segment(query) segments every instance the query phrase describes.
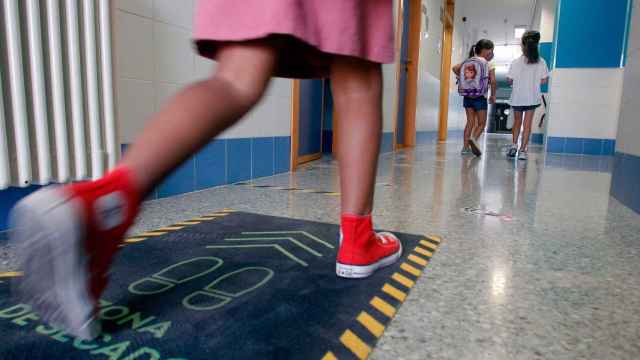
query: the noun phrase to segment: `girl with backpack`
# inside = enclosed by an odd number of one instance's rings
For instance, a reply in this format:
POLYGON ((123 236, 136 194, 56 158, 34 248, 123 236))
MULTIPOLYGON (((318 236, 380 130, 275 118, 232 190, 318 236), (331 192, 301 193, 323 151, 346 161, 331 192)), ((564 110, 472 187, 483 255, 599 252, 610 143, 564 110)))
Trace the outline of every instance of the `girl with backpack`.
POLYGON ((547 65, 544 59, 540 57, 538 48, 540 39, 540 33, 536 31, 527 31, 522 38, 522 49, 523 55, 512 62, 507 76, 507 80, 512 86, 512 90, 510 104, 514 113, 514 124, 512 130, 513 142, 511 148, 507 151, 507 156, 511 158, 517 157, 521 160, 528 160, 527 152, 533 117, 534 117, 535 109, 540 106, 541 100, 541 85, 548 83, 548 70, 547 65), (519 152, 517 146, 520 134, 523 116, 524 114, 524 131, 519 152))
POLYGON ((452 70, 458 79, 459 92, 464 98, 463 104, 467 115, 467 122, 464 132, 464 144, 461 154, 465 155, 471 152, 478 157, 482 154, 477 144, 477 140, 484 131, 486 125, 488 104, 487 98, 489 87, 491 87, 491 96, 489 101, 494 105, 496 91, 495 68, 490 62, 493 58, 493 52, 494 46, 493 42, 487 39, 482 39, 472 46, 468 59, 461 63, 454 66, 452 70))
POLYGON ((185 87, 155 115, 115 168, 101 179, 41 190, 21 201, 14 210, 12 240, 21 250, 20 254, 25 265, 23 286, 19 288, 21 297, 30 301, 41 318, 80 338, 93 338, 98 334, 97 303, 107 284, 111 264, 128 229, 133 223, 145 196, 184 161, 222 132, 237 122, 259 102, 273 77, 302 78, 330 78, 337 112, 343 120, 338 123, 341 133, 349 134, 338 139, 341 192, 341 230, 336 265, 336 276, 347 278, 364 278, 397 261, 403 252, 400 240, 391 233, 374 232, 371 217, 382 121, 382 77, 381 64, 394 62, 393 12, 391 0, 362 1, 354 0, 327 1, 323 0, 272 1, 254 0, 237 1, 217 0, 198 0, 195 13, 194 41, 200 55, 217 60, 218 65, 209 78, 185 87))

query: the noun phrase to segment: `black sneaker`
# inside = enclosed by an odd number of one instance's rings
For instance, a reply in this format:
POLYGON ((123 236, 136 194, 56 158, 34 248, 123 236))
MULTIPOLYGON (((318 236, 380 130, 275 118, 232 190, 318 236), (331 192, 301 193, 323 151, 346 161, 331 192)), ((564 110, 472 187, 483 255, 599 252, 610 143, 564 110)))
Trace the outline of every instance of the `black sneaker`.
POLYGON ((517 148, 513 146, 512 146, 507 153, 507 156, 511 158, 515 158, 517 154, 517 148))

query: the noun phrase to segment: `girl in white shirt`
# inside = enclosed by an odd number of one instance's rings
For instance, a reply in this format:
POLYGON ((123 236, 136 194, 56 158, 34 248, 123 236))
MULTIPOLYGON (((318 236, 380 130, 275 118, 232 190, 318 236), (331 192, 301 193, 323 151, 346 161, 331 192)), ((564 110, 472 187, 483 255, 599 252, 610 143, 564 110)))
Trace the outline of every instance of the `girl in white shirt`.
POLYGON ((511 99, 510 104, 514 113, 514 124, 512 129, 513 143, 507 154, 508 157, 515 158, 517 155, 520 160, 526 160, 532 122, 536 108, 541 104, 541 85, 547 83, 548 79, 548 72, 547 65, 544 59, 540 57, 538 48, 540 39, 540 33, 536 31, 527 31, 522 38, 522 49, 523 55, 512 62, 507 77, 508 82, 512 85, 511 99), (519 138, 523 115, 524 115, 524 132, 519 152, 517 146, 519 138))

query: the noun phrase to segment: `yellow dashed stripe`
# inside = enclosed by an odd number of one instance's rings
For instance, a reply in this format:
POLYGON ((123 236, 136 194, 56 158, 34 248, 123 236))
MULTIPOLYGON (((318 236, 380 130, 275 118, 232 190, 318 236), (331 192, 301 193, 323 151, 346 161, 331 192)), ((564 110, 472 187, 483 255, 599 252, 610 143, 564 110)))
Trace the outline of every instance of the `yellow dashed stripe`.
POLYGON ((412 288, 414 286, 415 282, 412 280, 398 273, 394 273, 391 278, 408 288, 412 288))
POLYGON ((390 318, 391 318, 395 315, 396 309, 391 305, 377 296, 376 296, 371 300, 370 304, 379 311, 390 318))
POLYGON ((428 257, 432 257, 433 255, 433 253, 423 248, 418 246, 413 250, 417 253, 428 257))
POLYGON ((336 356, 331 352, 327 352, 323 357, 321 360, 338 360, 336 356))
POLYGON ((130 238, 125 240, 124 242, 127 243, 135 243, 143 241, 147 239, 148 238, 144 238, 140 237, 142 238, 130 238))
POLYGON ((428 265, 428 261, 416 255, 410 254, 408 257, 409 260, 415 263, 424 267, 424 266, 428 265))
POLYGON ((227 213, 231 213, 236 212, 236 210, 228 208, 226 208, 222 210, 222 212, 227 213))
POLYGON ((216 216, 204 216, 200 217, 192 219, 192 221, 208 221, 213 220, 217 218, 216 216))
POLYGON ((404 292, 389 284, 385 284, 382 289, 382 291, 386 293, 396 299, 402 302, 406 299, 407 294, 404 292))
POLYGON ((177 223, 174 225, 196 225, 202 223, 199 221, 185 221, 183 222, 177 223))
POLYGON ((182 229, 186 226, 167 226, 169 227, 164 227, 160 229, 157 230, 159 231, 173 231, 182 229))
POLYGON ((137 236, 141 237, 145 237, 160 236, 166 234, 167 234, 167 232, 159 231, 149 231, 151 232, 146 232, 139 235, 137 236))
POLYGON ((23 276, 23 272, 0 272, 0 278, 9 278, 23 276))
POLYGON ((432 251, 436 251, 437 249, 437 245, 435 245, 427 241, 421 239, 420 244, 423 246, 432 251))
POLYGON ((359 314, 357 318, 358 321, 371 332, 374 336, 379 338, 383 333, 385 329, 384 325, 383 325, 370 315, 364 311, 359 314))
POLYGON ((340 196, 341 194, 342 193, 334 192, 330 192, 332 193, 328 193, 325 195, 332 196, 340 196))
POLYGON ((417 277, 419 277, 420 276, 422 272, 418 269, 412 266, 407 263, 404 263, 400 265, 401 269, 417 277))
POLYGON ((367 358, 371 351, 371 347, 370 347, 356 335, 350 330, 346 330, 340 338, 341 343, 346 347, 359 359, 363 360, 367 358))
POLYGON ((438 243, 441 243, 442 242, 442 238, 440 236, 434 235, 428 235, 430 236, 426 236, 430 239, 438 243))

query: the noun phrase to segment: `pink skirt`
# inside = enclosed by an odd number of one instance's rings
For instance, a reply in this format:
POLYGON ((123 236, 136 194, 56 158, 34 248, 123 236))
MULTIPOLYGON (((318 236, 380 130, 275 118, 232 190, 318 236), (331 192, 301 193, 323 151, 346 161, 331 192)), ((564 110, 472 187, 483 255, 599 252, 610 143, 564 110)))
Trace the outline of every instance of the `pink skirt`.
POLYGON ((194 24, 194 39, 199 53, 207 58, 216 59, 216 51, 223 43, 254 40, 273 37, 279 39, 278 44, 279 54, 274 76, 298 78, 324 77, 328 75, 329 65, 334 54, 355 57, 378 63, 392 63, 394 58, 394 37, 392 0, 198 0, 194 24))

